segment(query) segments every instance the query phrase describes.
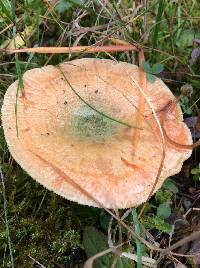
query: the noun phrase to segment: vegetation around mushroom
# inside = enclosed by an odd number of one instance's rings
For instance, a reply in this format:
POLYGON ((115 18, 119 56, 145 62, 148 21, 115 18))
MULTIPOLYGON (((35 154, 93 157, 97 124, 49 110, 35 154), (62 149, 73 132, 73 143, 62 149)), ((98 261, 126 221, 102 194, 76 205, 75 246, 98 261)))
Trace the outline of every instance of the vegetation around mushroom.
MULTIPOLYGON (((199 145, 199 68, 199 24, 200 18, 198 1, 154 1, 87 1, 31 1, 14 1, 0 0, 0 37, 1 41, 0 68, 0 98, 2 104, 5 91, 16 79, 20 80, 16 96, 23 97, 24 72, 47 65, 59 66, 62 62, 85 57, 107 59, 138 64, 138 51, 131 49, 130 43, 145 52, 145 61, 140 65, 152 86, 156 83, 156 76, 163 80, 177 98, 152 111, 152 119, 154 111, 165 123, 166 117, 179 102, 184 113, 184 119, 190 129, 195 146, 175 138, 176 132, 160 121, 160 128, 164 130, 165 141, 178 151, 189 151, 199 145), (107 52, 95 54, 84 51, 77 54, 59 54, 58 47, 54 54, 27 53, 17 54, 6 54, 5 49, 32 48, 51 46, 64 47, 85 45, 106 45, 107 52), (118 52, 113 53, 113 44, 122 46, 118 52)), ((195 149, 191 157, 183 166, 181 173, 167 179, 161 188, 146 204, 129 210, 111 211, 115 220, 103 209, 88 207, 71 202, 47 190, 32 180, 11 157, 6 144, 2 128, 0 128, 0 153, 1 209, 0 238, 0 267, 82 267, 86 260, 100 252, 113 249, 113 245, 123 244, 94 261, 94 267, 157 267, 173 267, 181 263, 187 267, 198 267, 199 263, 198 247, 200 226, 199 219, 199 173, 199 147, 195 149)), ((120 132, 126 128, 129 135, 128 126, 118 123, 123 118, 114 117, 107 108, 95 106, 98 112, 79 99, 80 106, 71 110, 71 122, 62 118, 63 126, 58 133, 62 139, 68 135, 73 137, 74 143, 83 140, 98 146, 114 135, 120 141, 120 132), (110 116, 118 121, 110 120, 110 116)), ((137 113, 136 124, 130 126, 140 129, 145 109, 145 94, 139 105, 142 114, 137 113)), ((16 116, 20 110, 20 101, 16 101, 15 105, 16 121, 20 136, 20 118, 16 116)), ((133 146, 137 147, 141 138, 140 130, 135 130, 133 146)), ((41 134, 41 140, 51 140, 52 134, 49 130, 41 134)), ((68 100, 61 97, 62 109, 67 109, 68 100)), ((45 116, 45 95, 41 107, 45 116)), ((126 158, 122 158, 125 164, 131 167, 131 163, 126 158)), ((146 126, 152 122, 148 117, 145 122, 146 126)), ((133 76, 132 87, 138 81, 133 76)), ((57 162, 52 162, 53 167, 57 168, 57 162)), ((64 77, 59 83, 66 84, 64 77)), ((123 119, 124 124, 133 124, 123 119)), ((166 167, 161 164, 161 173, 166 167)), ((100 92, 94 93, 97 99, 100 92)), ((156 94, 156 87, 151 91, 156 94)), ((89 263, 87 267, 91 267, 91 258, 89 263)), ((142 157, 147 156, 144 150, 142 157)), ((124 71, 118 77, 123 77, 124 71)), ((35 121, 35 127, 40 125, 35 121)), ((126 85, 125 79, 122 84, 126 85)), ((148 97, 148 101, 153 101, 148 97)))

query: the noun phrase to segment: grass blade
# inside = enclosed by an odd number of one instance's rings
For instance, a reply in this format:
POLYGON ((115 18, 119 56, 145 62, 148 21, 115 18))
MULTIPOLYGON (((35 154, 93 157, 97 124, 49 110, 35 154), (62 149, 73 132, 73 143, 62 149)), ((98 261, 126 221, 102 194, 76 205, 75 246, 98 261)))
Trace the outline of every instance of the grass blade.
MULTIPOLYGON (((17 136, 19 135, 18 120, 17 111, 18 113, 18 99, 19 91, 23 89, 23 81, 22 74, 19 62, 18 55, 19 54, 15 54, 16 70, 18 78, 18 85, 16 95, 15 111, 16 123, 16 128, 17 136)), ((14 25, 13 30, 13 34, 14 44, 16 48, 16 41, 15 43, 16 33, 16 28, 14 25)))
POLYGON ((7 18, 8 19, 12 22, 13 20, 13 16, 11 7, 9 2, 7 1, 0 0, 0 5, 2 12, 0 14, 2 15, 4 14, 7 18), (9 9, 10 7, 10 11, 9 9))
POLYGON ((164 11, 165 5, 165 0, 160 0, 159 3, 158 12, 156 18, 156 24, 153 32, 152 45, 154 49, 157 45, 158 38, 158 34, 160 29, 160 24, 162 20, 162 16, 164 11))
MULTIPOLYGON (((136 246, 137 250, 136 248, 137 258, 137 268, 142 268, 142 245, 140 241, 136 239, 136 246)), ((140 229, 140 225, 138 219, 136 209, 132 209, 132 217, 135 229, 135 233, 138 235, 140 235, 141 231, 140 229)))
POLYGON ((0 168, 0 179, 2 187, 3 202, 4 218, 6 230, 6 234, 8 243, 10 257, 11 263, 11 267, 14 268, 14 264, 13 251, 11 239, 10 234, 8 220, 7 203, 5 187, 4 181, 4 177, 1 167, 0 168))
POLYGON ((138 128, 134 126, 127 123, 111 117, 102 112, 98 110, 94 107, 92 106, 80 96, 77 92, 73 87, 65 75, 60 66, 58 66, 59 71, 61 72, 64 78, 66 83, 67 83, 78 98, 85 104, 90 108, 96 112, 97 113, 109 119, 114 122, 118 123, 127 127, 134 128, 138 128))

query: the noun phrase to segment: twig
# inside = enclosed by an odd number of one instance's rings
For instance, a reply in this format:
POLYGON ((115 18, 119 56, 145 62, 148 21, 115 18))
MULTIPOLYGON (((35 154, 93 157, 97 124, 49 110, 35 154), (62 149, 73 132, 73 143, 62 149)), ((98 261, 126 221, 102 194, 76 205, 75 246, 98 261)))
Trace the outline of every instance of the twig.
POLYGON ((46 267, 42 265, 42 264, 32 257, 33 256, 28 255, 29 258, 35 263, 39 265, 39 267, 43 268, 47 268, 46 267))
MULTIPOLYGON (((157 262, 153 259, 148 257, 142 256, 142 264, 144 264, 146 266, 154 268, 157 267, 157 262)), ((126 257, 137 262, 137 255, 135 254, 130 253, 126 252, 122 252, 121 257, 126 257)))
MULTIPOLYGON (((140 96, 138 108, 138 110, 136 114, 136 127, 141 128, 143 123, 143 116, 142 116, 144 113, 146 101, 144 96, 141 92, 140 96)), ((132 143, 134 150, 132 153, 132 162, 134 162, 134 159, 135 153, 137 150, 137 146, 140 139, 140 131, 139 131, 136 129, 133 136, 132 143)), ((140 86, 138 86, 144 89, 144 92, 146 92, 147 87, 146 74, 141 68, 139 74, 140 86)), ((143 50, 139 52, 139 64, 141 67, 141 65, 145 60, 145 58, 143 50)))
POLYGON ((200 231, 195 231, 197 232, 194 232, 190 235, 180 240, 168 248, 164 250, 161 254, 162 258, 165 254, 166 255, 175 249, 189 242, 200 238, 200 231))
POLYGON ((200 146, 200 139, 196 142, 190 145, 182 144, 180 144, 174 141, 170 138, 166 132, 165 128, 163 127, 162 126, 163 132, 165 137, 167 142, 168 142, 176 147, 184 150, 185 149, 191 150, 200 146))
POLYGON ((112 240, 111 228, 112 228, 113 217, 111 217, 109 221, 108 230, 108 244, 109 248, 113 248, 114 246, 112 240))
POLYGON ((100 252, 95 255, 91 257, 85 262, 84 267, 85 268, 91 268, 93 267, 93 263, 95 260, 96 259, 102 256, 106 255, 114 250, 112 249, 116 249, 115 250, 120 247, 124 245, 124 244, 128 242, 123 242, 125 243, 122 243, 114 247, 115 248, 110 248, 101 252, 100 252))
POLYGON ((66 53, 87 53, 106 52, 114 52, 133 51, 138 51, 138 47, 137 49, 134 45, 129 44, 131 45, 118 45, 98 46, 87 46, 67 47, 38 47, 32 48, 12 49, 0 49, 0 52, 3 52, 11 54, 12 53, 36 53, 47 54, 66 53))
POLYGON ((170 110, 168 109, 172 109, 176 106, 174 105, 177 104, 179 99, 176 99, 176 100, 170 103, 170 105, 168 105, 165 107, 164 108, 161 112, 163 113, 163 116, 161 118, 161 124, 163 133, 166 141, 171 144, 178 148, 182 149, 186 149, 191 150, 195 148, 200 146, 200 139, 196 142, 192 144, 181 144, 176 142, 169 137, 164 127, 164 124, 167 113, 170 110))
POLYGON ((195 257, 195 256, 200 254, 200 250, 199 252, 195 252, 194 254, 183 254, 172 252, 171 251, 171 255, 183 257, 184 257, 188 258, 187 257, 191 258, 195 257))
POLYGON ((12 23, 7 26, 1 31, 0 30, 0 35, 4 33, 6 31, 14 26, 14 23, 12 23))
MULTIPOLYGON (((146 203, 143 206, 139 214, 139 218, 141 217, 142 213, 143 213, 147 203, 152 195, 154 191, 161 174, 165 157, 165 148, 166 146, 165 139, 162 127, 154 109, 152 105, 146 95, 146 90, 147 84, 146 73, 144 76, 143 71, 143 75, 140 79, 140 84, 138 84, 132 76, 130 77, 133 83, 137 86, 141 93, 140 103, 139 108, 140 111, 144 113, 145 105, 146 101, 147 102, 152 111, 159 129, 162 145, 162 153, 160 163, 155 181, 153 187, 152 187, 147 199, 146 203)), ((140 66, 143 61, 144 61, 144 54, 143 50, 140 50, 139 53, 140 66)), ((138 141, 139 137, 138 136, 140 134, 137 134, 137 137, 136 136, 134 143, 135 141, 134 147, 134 149, 137 143, 135 142, 138 141)), ((138 124, 139 121, 139 126, 142 124, 142 118, 139 117, 137 122, 138 124)), ((138 128, 138 125, 136 124, 136 125, 138 128)), ((137 132, 137 128, 136 128, 136 129, 137 132)))
POLYGON ((185 218, 186 218, 188 214, 192 211, 200 211, 200 208, 191 208, 182 216, 185 218))

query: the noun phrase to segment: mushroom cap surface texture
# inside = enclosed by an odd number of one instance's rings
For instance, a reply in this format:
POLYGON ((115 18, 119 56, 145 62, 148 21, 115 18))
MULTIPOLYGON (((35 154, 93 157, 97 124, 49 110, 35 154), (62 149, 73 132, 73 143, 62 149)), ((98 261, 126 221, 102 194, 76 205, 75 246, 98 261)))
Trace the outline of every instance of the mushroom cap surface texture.
MULTIPOLYGON (((158 124, 152 111, 152 107, 160 119, 162 111, 175 98, 170 90, 160 79, 156 78, 154 82, 147 82, 147 87, 144 93, 149 102, 145 101, 144 111, 140 111, 140 103, 142 96, 139 86, 141 82, 141 68, 131 64, 104 59, 90 59, 85 58, 59 64, 59 68, 55 66, 47 66, 30 70, 25 73, 23 77, 24 88, 18 92, 18 86, 17 80, 7 90, 2 108, 2 119, 5 136, 10 152, 14 158, 28 174, 48 189, 68 199, 79 203, 99 207, 98 203, 82 192, 81 188, 85 190, 106 208, 126 208, 136 206, 146 201, 155 182, 163 153, 163 143, 158 124), (142 118, 140 128, 136 129, 138 114, 142 118), (15 116, 16 97, 18 93, 17 105, 17 121, 15 116)), ((173 140, 181 144, 192 144, 192 138, 189 130, 183 122, 183 117, 179 104, 175 104, 165 115, 164 126, 168 136, 173 140)), ((165 141, 165 157, 161 174, 155 188, 154 192, 159 189, 166 178, 179 172, 183 163, 191 154, 191 150, 177 148, 165 141)))

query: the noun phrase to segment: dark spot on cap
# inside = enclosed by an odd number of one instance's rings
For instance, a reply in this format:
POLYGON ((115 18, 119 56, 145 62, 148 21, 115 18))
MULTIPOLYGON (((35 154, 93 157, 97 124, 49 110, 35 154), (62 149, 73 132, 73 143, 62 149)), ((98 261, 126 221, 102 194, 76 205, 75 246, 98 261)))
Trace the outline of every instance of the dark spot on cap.
POLYGON ((25 127, 24 132, 30 131, 30 130, 29 126, 28 128, 26 128, 25 127))
POLYGON ((98 92, 98 90, 95 90, 96 95, 98 92))

